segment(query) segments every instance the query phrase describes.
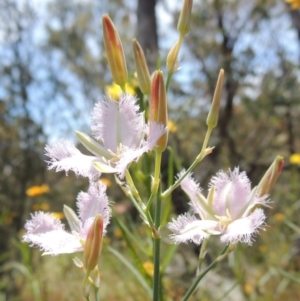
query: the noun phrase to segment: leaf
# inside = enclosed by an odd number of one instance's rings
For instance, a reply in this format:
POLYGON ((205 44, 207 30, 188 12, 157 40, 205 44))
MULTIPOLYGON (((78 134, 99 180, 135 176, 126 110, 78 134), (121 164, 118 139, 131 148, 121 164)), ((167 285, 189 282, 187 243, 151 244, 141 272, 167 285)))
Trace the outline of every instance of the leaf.
POLYGON ((296 275, 283 270, 278 268, 278 271, 280 274, 288 279, 300 284, 300 274, 296 274, 296 275))
POLYGON ((120 260, 132 273, 136 278, 141 285, 143 287, 150 297, 152 297, 152 290, 148 283, 147 283, 142 275, 137 268, 133 265, 119 252, 113 248, 109 246, 108 245, 108 250, 120 260))

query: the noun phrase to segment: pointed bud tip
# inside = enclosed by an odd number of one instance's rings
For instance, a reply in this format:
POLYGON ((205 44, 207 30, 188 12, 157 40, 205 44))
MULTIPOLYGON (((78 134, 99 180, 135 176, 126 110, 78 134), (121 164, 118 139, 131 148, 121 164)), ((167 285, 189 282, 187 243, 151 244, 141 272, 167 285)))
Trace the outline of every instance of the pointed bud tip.
MULTIPOLYGON (((166 128, 168 122, 167 101, 166 90, 163 73, 161 70, 157 70, 154 74, 152 82, 152 86, 150 104, 150 116, 149 121, 155 122, 159 124, 163 124, 166 128)), ((162 152, 166 149, 168 138, 168 134, 167 132, 161 136, 158 140, 156 146, 156 151, 162 152)))
POLYGON ((133 50, 135 66, 136 66, 137 76, 139 86, 143 94, 150 94, 151 88, 151 79, 144 52, 138 41, 135 39, 133 39, 133 50))
POLYGON ((224 77, 225 73, 223 69, 221 69, 219 73, 219 74, 215 90, 212 103, 211 108, 206 121, 207 126, 211 129, 215 128, 217 126, 219 115, 220 105, 222 93, 224 77))
POLYGON ((190 29, 191 13, 192 8, 193 0, 184 0, 183 6, 180 14, 178 22, 177 29, 182 36, 188 33, 190 29))
POLYGON ((261 196, 268 194, 269 194, 277 181, 283 169, 284 165, 284 158, 281 156, 277 156, 264 175, 259 183, 257 187, 258 193, 261 196))
POLYGON ((109 64, 113 79, 118 86, 124 87, 128 79, 128 74, 123 47, 118 33, 112 21, 106 13, 102 18, 103 32, 103 38, 106 51, 107 60, 109 64))

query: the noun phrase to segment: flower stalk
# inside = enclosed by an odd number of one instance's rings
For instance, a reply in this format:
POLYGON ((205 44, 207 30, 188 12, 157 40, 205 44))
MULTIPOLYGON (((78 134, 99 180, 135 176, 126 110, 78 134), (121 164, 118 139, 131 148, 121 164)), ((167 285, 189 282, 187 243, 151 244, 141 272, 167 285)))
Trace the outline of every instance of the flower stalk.
POLYGON ((193 283, 182 299, 181 301, 187 301, 189 298, 193 293, 197 287, 197 286, 203 277, 211 270, 220 262, 226 258, 232 251, 228 244, 223 250, 220 255, 220 256, 215 259, 205 270, 196 277, 193 283))

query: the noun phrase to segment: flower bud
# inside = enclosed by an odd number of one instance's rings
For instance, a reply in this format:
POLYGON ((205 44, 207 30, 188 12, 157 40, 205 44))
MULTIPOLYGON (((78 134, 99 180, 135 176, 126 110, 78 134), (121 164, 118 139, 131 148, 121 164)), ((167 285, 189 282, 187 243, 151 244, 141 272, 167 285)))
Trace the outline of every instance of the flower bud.
POLYGON ((88 232, 84 248, 84 266, 88 272, 92 271, 96 266, 98 262, 100 255, 102 247, 103 235, 103 219, 102 217, 99 213, 95 218, 88 232))
POLYGON ((104 15, 102 19, 103 31, 103 37, 108 61, 114 82, 123 88, 128 79, 128 75, 124 53, 120 38, 116 29, 113 23, 108 15, 104 15))
POLYGON ((150 76, 145 57, 144 53, 139 43, 135 38, 133 41, 133 51, 135 64, 137 73, 137 77, 139 85, 140 88, 143 94, 150 94, 151 88, 151 80, 150 76))
POLYGON ((190 28, 191 11, 192 9, 193 0, 184 0, 184 2, 179 18, 177 29, 179 31, 180 35, 184 36, 185 34, 189 32, 190 28))
POLYGON ((170 51, 167 57, 166 61, 166 65, 168 73, 168 74, 172 74, 176 72, 178 69, 178 57, 179 51, 181 47, 182 41, 182 39, 179 39, 174 45, 170 51))
POLYGON ((219 116, 220 104, 222 91, 223 85, 224 75, 224 71, 225 70, 221 69, 219 75, 215 90, 213 99, 209 114, 208 115, 206 122, 207 126, 211 129, 215 128, 217 125, 219 116))
POLYGON ((283 158, 284 157, 278 156, 276 158, 263 177, 257 187, 257 192, 260 197, 270 193, 271 190, 275 184, 278 178, 282 171, 284 163, 283 158))
MULTIPOLYGON (((154 73, 152 82, 152 86, 150 104, 150 114, 149 121, 159 123, 157 124, 162 124, 166 127, 168 122, 167 103, 166 91, 164 81, 163 72, 159 70, 154 73)), ((167 145, 168 138, 168 134, 167 132, 158 139, 157 144, 156 151, 160 152, 164 151, 167 145)))

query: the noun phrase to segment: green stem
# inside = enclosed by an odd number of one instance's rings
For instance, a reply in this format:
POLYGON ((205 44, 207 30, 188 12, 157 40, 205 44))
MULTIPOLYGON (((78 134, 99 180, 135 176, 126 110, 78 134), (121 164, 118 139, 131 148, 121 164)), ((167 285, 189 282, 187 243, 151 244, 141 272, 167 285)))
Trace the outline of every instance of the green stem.
MULTIPOLYGON (((154 266, 153 287, 153 301, 159 301, 160 291, 160 239, 161 241, 160 235, 157 235, 154 239, 154 266)), ((155 219, 154 223, 156 229, 159 229, 160 224, 161 212, 161 199, 160 195, 157 195, 156 202, 155 219)))
POLYGON ((146 210, 144 211, 149 212, 151 206, 153 202, 155 195, 154 193, 151 193, 150 197, 147 203, 146 210))
POLYGON ((198 273, 197 273, 198 275, 201 271, 201 267, 205 257, 206 253, 207 246, 208 242, 209 239, 207 237, 202 243, 199 256, 198 273))
POLYGON ((160 182, 160 172, 161 166, 162 152, 156 152, 155 162, 155 166, 154 179, 151 191, 152 193, 152 194, 156 195, 157 193, 160 182))
POLYGON ((164 199, 170 195, 173 191, 173 190, 177 188, 185 177, 197 166, 199 162, 201 162, 206 155, 206 149, 208 142, 210 136, 212 131, 212 128, 208 128, 203 144, 202 149, 200 153, 196 158, 189 168, 188 168, 182 176, 176 180, 176 182, 165 191, 162 194, 162 198, 164 199))
POLYGON ((100 301, 99 291, 98 288, 95 288, 94 291, 95 301, 100 301))
POLYGON ((166 83, 166 93, 168 90, 169 86, 172 75, 172 73, 168 73, 166 83))
POLYGON ((146 215, 141 207, 138 202, 131 193, 129 193, 125 194, 129 197, 133 204, 136 208, 140 214, 143 220, 148 220, 147 215, 146 215))
POLYGON ((226 252, 228 249, 229 245, 227 245, 223 250, 220 255, 220 256, 215 259, 202 273, 198 275, 189 289, 182 299, 181 301, 187 301, 197 287, 197 286, 203 277, 212 269, 217 265, 217 263, 221 261, 227 257, 223 255, 227 255, 231 252, 230 250, 227 254, 226 252))
MULTIPOLYGON (((168 147, 169 152, 168 169, 168 174, 167 187, 171 186, 173 182, 174 176, 174 150, 170 147, 168 147)), ((163 206, 164 204, 164 206, 162 210, 163 212, 161 223, 163 225, 165 225, 167 222, 170 216, 171 211, 172 207, 171 196, 170 194, 169 197, 165 199, 163 206)))
POLYGON ((157 193, 158 191, 160 180, 160 173, 162 153, 160 152, 156 152, 155 165, 154 180, 152 188, 152 192, 156 197, 156 204, 155 213, 154 224, 156 231, 154 237, 154 242, 153 251, 154 255, 153 259, 154 263, 153 288, 153 301, 160 301, 160 290, 161 290, 160 286, 161 282, 160 275, 160 244, 161 238, 159 233, 159 229, 161 221, 161 197, 160 193, 157 193))
POLYGON ((126 93, 126 89, 125 84, 124 85, 120 85, 120 87, 123 93, 126 93))
POLYGON ((130 191, 130 192, 126 194, 131 200, 136 208, 139 212, 140 213, 142 218, 145 222, 148 221, 148 222, 151 226, 153 225, 153 221, 150 213, 145 206, 145 205, 142 201, 132 179, 130 174, 128 170, 126 172, 126 178, 128 187, 129 185, 130 191))
POLYGON ((138 203, 141 207, 143 210, 145 206, 139 194, 138 190, 137 190, 132 178, 128 169, 127 169, 125 174, 126 178, 127 184, 129 187, 133 195, 136 199, 138 203))

